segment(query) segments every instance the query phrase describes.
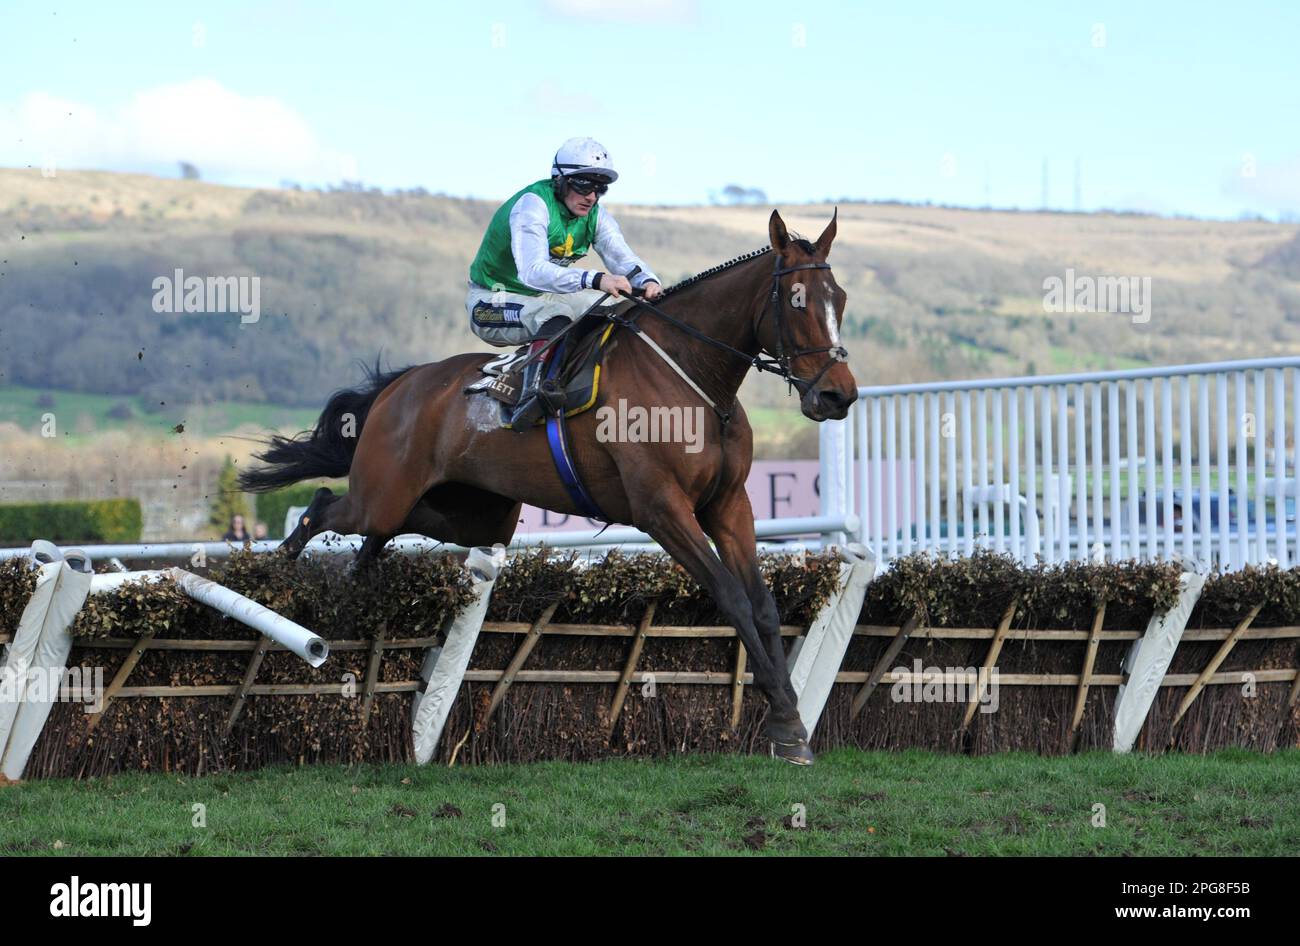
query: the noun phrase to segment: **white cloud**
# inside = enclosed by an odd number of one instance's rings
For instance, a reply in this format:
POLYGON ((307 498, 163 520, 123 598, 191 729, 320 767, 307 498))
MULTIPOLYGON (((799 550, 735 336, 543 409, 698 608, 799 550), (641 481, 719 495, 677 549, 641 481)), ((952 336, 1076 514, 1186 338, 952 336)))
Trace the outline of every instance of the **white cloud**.
POLYGON ((14 105, 0 108, 0 164, 24 166, 51 163, 58 167, 122 170, 155 170, 174 167, 181 160, 195 164, 207 179, 236 183, 275 183, 286 177, 310 181, 340 180, 352 159, 322 147, 305 119, 280 99, 264 96, 243 96, 208 78, 195 80, 143 90, 129 100, 101 110, 42 92, 28 93, 14 105))
POLYGON ((697 3, 693 0, 547 0, 546 5, 549 11, 556 14, 597 21, 637 23, 678 23, 693 22, 697 15, 697 3))

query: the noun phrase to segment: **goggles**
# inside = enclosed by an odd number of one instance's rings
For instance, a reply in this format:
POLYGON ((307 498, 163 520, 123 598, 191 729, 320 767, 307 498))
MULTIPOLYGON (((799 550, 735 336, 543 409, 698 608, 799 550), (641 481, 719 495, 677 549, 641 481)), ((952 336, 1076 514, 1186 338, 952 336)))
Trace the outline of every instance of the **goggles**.
POLYGON ((608 190, 608 184, 594 179, 583 177, 567 177, 566 181, 569 187, 573 189, 579 195, 586 196, 594 192, 599 196, 603 196, 608 190))

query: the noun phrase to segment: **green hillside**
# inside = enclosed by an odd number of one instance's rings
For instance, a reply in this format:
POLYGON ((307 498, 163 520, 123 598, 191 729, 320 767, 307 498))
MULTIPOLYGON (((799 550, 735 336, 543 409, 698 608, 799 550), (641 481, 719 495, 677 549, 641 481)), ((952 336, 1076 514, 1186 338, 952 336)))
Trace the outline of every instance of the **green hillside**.
MULTIPOLYGON (((0 418, 28 427, 26 398, 47 391, 98 394, 102 399, 66 400, 64 409, 99 426, 299 422, 300 415, 278 415, 265 404, 316 408, 330 391, 359 377, 358 361, 402 365, 485 347, 468 330, 463 301, 467 267, 495 203, 416 193, 257 191, 134 175, 66 171, 46 180, 36 170, 0 170, 0 418), (180 269, 185 275, 258 276, 261 316, 244 325, 238 315, 154 312, 154 280, 180 269)), ((1048 372, 1292 353, 1300 342, 1300 237, 1295 226, 1255 222, 1223 223, 1138 216, 992 212, 856 203, 839 206, 839 235, 830 259, 849 298, 844 333, 862 384, 1048 372), (1139 325, 1124 315, 1043 313, 1043 280, 1066 272, 1150 276, 1153 302, 1150 321, 1139 325)), ((670 282, 765 244, 768 207, 628 207, 613 205, 630 243, 670 282)), ((790 227, 815 237, 830 219, 831 205, 780 207, 790 227)), ((744 395, 750 405, 785 406, 782 386, 751 380, 744 395)))

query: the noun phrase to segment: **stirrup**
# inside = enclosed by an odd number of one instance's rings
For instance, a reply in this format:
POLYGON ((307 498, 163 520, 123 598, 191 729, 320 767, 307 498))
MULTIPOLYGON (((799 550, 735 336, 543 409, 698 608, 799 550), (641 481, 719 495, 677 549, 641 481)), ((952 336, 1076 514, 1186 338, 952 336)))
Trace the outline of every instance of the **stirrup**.
POLYGON ((553 378, 540 379, 537 387, 536 396, 547 413, 556 413, 564 408, 565 391, 562 385, 553 378))
POLYGON ((534 390, 528 391, 522 395, 519 403, 512 414, 509 426, 517 432, 523 432, 535 425, 542 416, 557 413, 564 408, 565 390, 552 379, 542 379, 534 390))
POLYGON ((516 432, 524 432, 531 428, 545 414, 545 406, 540 396, 535 393, 524 398, 515 408, 511 416, 509 427, 516 432))
POLYGON ((546 381, 540 377, 545 367, 540 362, 533 362, 526 367, 524 377, 521 381, 522 390, 518 401, 511 415, 509 426, 517 432, 522 432, 532 427, 545 411, 547 405, 540 395, 539 389, 546 381))

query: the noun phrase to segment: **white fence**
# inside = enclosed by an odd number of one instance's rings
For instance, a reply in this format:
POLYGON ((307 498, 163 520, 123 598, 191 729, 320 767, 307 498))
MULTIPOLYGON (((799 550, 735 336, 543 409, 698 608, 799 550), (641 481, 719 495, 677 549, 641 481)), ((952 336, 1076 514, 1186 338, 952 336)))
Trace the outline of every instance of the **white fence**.
POLYGON ((861 529, 853 537, 873 548, 883 563, 922 549, 958 557, 986 547, 1027 562, 1075 559, 1186 559, 1235 569, 1249 563, 1300 563, 1300 535, 1296 527, 1296 445, 1300 440, 1300 358, 1276 358, 1140 370, 861 388, 848 419, 827 425, 822 438, 822 513, 829 516, 857 515, 861 529))

